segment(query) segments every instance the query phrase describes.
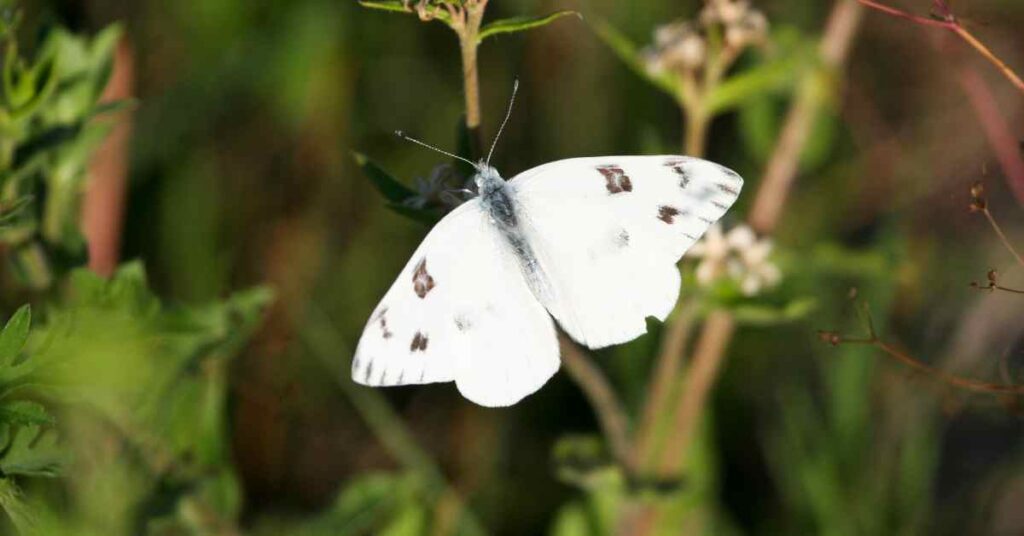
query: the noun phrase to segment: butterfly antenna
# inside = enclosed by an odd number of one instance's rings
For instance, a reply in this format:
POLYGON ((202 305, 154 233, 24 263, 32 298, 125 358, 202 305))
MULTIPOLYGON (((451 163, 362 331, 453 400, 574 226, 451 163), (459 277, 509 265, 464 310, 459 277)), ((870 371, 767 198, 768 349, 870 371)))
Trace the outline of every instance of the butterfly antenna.
POLYGON ((476 168, 478 165, 465 158, 459 156, 436 147, 409 136, 401 130, 396 130, 395 134, 402 139, 416 144, 439 153, 446 155, 453 158, 467 163, 476 168))
POLYGON ((513 88, 505 118, 504 119, 493 141, 487 156, 486 163, 488 166, 495 148, 500 137, 511 115, 517 91, 518 91, 519 83, 518 79, 514 80, 513 88))

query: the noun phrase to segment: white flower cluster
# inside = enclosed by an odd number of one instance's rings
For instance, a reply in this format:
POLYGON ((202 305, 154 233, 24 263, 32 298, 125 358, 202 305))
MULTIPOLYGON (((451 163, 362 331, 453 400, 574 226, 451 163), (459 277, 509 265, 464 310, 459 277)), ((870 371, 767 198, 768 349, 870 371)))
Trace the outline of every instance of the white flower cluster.
POLYGON ((782 275, 779 269, 770 259, 773 245, 770 239, 758 239, 752 229, 745 225, 738 225, 725 234, 719 224, 714 224, 708 230, 704 237, 687 252, 686 256, 700 259, 696 272, 696 277, 699 285, 707 287, 726 277, 730 278, 737 282, 742 292, 747 296, 753 296, 778 284, 782 275))
POLYGON ((654 44, 644 51, 647 67, 652 73, 692 71, 703 67, 708 57, 707 51, 708 45, 706 36, 709 28, 716 26, 722 28, 725 46, 735 51, 763 41, 767 35, 768 22, 763 13, 751 7, 748 0, 708 0, 700 14, 696 22, 686 21, 672 23, 658 27, 655 31, 654 44))

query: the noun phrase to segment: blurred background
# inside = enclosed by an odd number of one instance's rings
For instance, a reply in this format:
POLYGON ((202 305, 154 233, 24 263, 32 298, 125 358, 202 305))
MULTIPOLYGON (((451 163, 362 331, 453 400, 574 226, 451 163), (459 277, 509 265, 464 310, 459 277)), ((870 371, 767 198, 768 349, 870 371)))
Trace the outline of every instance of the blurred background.
MULTIPOLYGON (((701 416, 682 446, 670 439, 661 449, 688 449, 681 469, 649 472, 625 469, 584 379, 563 370, 538 392, 507 410, 476 407, 447 384, 374 390, 353 384, 347 373, 356 342, 369 315, 442 208, 435 195, 445 158, 394 138, 396 128, 446 149, 466 148, 464 83, 458 36, 443 22, 340 0, 247 1, 243 0, 22 0, 3 7, 25 65, 53 56, 25 91, 49 91, 20 127, 9 86, 0 144, 14 147, 4 163, 6 244, 2 303, 6 317, 31 302, 31 332, 9 351, 20 324, 13 321, 0 339, 6 417, 1 464, 5 533, 41 534, 1023 534, 1024 424, 1017 385, 1024 385, 1024 298, 1010 291, 982 291, 993 268, 999 287, 1024 288, 1024 270, 985 218, 990 213, 1016 248, 1024 247, 1023 91, 952 32, 862 7, 852 0, 673 1, 490 1, 483 22, 575 11, 541 26, 488 36, 479 47, 480 139, 490 142, 517 77, 520 95, 493 162, 505 177, 552 160, 587 155, 700 153, 744 175, 744 192, 723 225, 747 271, 714 273, 710 256, 681 262, 692 347, 725 316, 732 336, 692 405, 701 416), (861 310, 867 304, 879 337, 903 355, 954 377, 908 365, 879 348, 841 340, 868 334, 861 310), (77 105, 56 98, 86 80, 92 85, 77 105), (752 228, 763 242, 758 254, 742 235, 752 228), (998 386, 963 385, 966 377, 998 386)), ((631 343, 586 355, 624 410, 632 439, 644 427, 652 393, 670 329, 652 321, 650 333, 631 343)), ((1024 4, 1011 0, 952 0, 957 20, 1019 74, 1024 70, 1024 4)), ((928 18, 941 2, 894 0, 889 5, 928 18)), ((692 355, 672 377, 693 388, 692 355)))

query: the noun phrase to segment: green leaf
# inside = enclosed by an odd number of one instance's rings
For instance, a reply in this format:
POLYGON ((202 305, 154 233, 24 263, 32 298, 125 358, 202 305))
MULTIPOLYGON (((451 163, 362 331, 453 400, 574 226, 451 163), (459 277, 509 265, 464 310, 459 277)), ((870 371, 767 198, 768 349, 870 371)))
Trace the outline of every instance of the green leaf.
POLYGON ((359 476, 349 481, 332 506, 319 516, 298 527, 294 527, 287 533, 304 535, 325 534, 379 534, 384 526, 389 525, 392 529, 396 520, 400 525, 406 505, 424 503, 422 480, 411 474, 368 473, 359 476))
POLYGON ((600 39, 632 70, 639 76, 675 98, 679 98, 680 91, 680 84, 675 78, 666 73, 653 73, 648 70, 638 47, 619 31, 606 22, 598 20, 592 23, 592 27, 600 39))
POLYGON ((614 466, 603 439, 593 435, 566 435, 557 441, 552 452, 556 475, 564 482, 584 487, 597 475, 614 466))
MULTIPOLYGON (((415 9, 406 6, 404 2, 397 0, 360 0, 359 4, 364 7, 372 9, 409 14, 418 14, 415 9)), ((449 12, 445 9, 436 5, 432 5, 428 10, 428 20, 438 20, 450 26, 451 24, 451 17, 449 12)))
POLYGON ((359 3, 362 6, 367 8, 394 12, 407 13, 405 14, 413 13, 413 10, 407 7, 405 3, 399 0, 392 0, 374 1, 360 0, 359 3))
POLYGON ((774 93, 781 93, 793 89, 802 71, 809 63, 808 56, 796 54, 772 60, 728 77, 719 84, 709 97, 708 109, 713 114, 719 114, 733 109, 754 98, 774 93))
POLYGON ((564 16, 573 15, 583 19, 582 15, 578 12, 571 10, 561 10, 545 16, 534 17, 524 16, 507 18, 494 21, 483 26, 476 42, 481 43, 487 38, 499 34, 520 32, 544 26, 564 16))
POLYGON ((10 441, 0 454, 0 470, 5 475, 12 475, 54 477, 59 476, 67 462, 67 454, 58 442, 58 435, 56 429, 35 425, 15 427, 10 441))
POLYGON ((20 426, 53 424, 53 418, 42 405, 34 401, 22 400, 6 401, 0 405, 0 423, 20 426))
POLYGON ((0 505, 19 534, 24 535, 38 534, 38 520, 34 511, 25 500, 22 492, 13 480, 9 478, 0 478, 0 505))
POLYGON ((776 306, 758 303, 746 303, 733 306, 731 310, 737 322, 748 325, 769 326, 794 321, 806 316, 816 308, 817 300, 812 297, 805 297, 796 299, 782 306, 776 306))
POLYGON ((772 39, 776 46, 774 51, 769 55, 762 54, 755 66, 738 70, 723 80, 711 94, 707 105, 710 113, 715 115, 732 110, 756 98, 768 95, 776 95, 792 93, 804 74, 817 63, 817 43, 793 28, 782 28, 773 33, 772 39))
POLYGON ((353 156, 365 175, 385 198, 393 203, 401 203, 417 195, 415 191, 397 180, 379 166, 360 153, 354 152, 353 156))
POLYGON ((24 305, 10 318, 0 334, 0 367, 4 367, 12 365, 18 356, 28 337, 31 323, 31 307, 28 305, 24 305))

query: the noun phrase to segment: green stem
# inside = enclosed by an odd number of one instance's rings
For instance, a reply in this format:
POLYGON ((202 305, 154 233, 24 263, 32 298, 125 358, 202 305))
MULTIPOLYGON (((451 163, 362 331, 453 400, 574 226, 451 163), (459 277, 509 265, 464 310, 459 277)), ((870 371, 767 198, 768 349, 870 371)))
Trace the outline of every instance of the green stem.
POLYGON ((458 33, 462 62, 465 105, 465 119, 470 141, 470 159, 476 159, 482 156, 482 144, 481 125, 482 121, 478 69, 478 59, 479 33, 488 0, 479 0, 475 2, 468 2, 463 9, 463 20, 456 23, 452 28, 458 33))
MULTIPOLYGON (((408 470, 417 472, 425 476, 433 494, 437 500, 455 501, 459 518, 456 524, 461 527, 462 534, 481 535, 486 533, 480 523, 464 505, 463 499, 456 493, 446 480, 443 473, 427 452, 422 449, 415 438, 379 391, 359 386, 342 374, 331 372, 335 377, 342 378, 338 383, 359 414, 388 452, 408 470)), ((347 353, 349 346, 336 335, 336 331, 323 314, 314 310, 309 312, 304 321, 306 327, 301 334, 308 351, 327 366, 336 361, 337 355, 347 353)))
POLYGON ((29 505, 25 502, 21 491, 13 480, 9 478, 0 478, 0 505, 19 534, 24 535, 31 535, 37 532, 37 523, 35 517, 29 505))

